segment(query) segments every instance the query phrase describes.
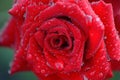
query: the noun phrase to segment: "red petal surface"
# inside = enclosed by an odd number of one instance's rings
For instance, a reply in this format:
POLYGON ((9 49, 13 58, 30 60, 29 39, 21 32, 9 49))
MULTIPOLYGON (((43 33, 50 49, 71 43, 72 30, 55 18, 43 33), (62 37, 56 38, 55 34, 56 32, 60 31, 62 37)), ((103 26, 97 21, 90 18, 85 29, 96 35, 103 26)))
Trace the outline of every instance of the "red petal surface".
POLYGON ((86 58, 88 59, 92 57, 96 52, 98 49, 100 44, 103 37, 104 31, 104 26, 99 17, 95 14, 90 5, 88 1, 86 0, 81 0, 78 4, 80 7, 85 13, 87 17, 88 23, 89 34, 88 32, 89 36, 89 40, 88 38, 86 53, 84 54, 86 54, 86 58))
POLYGON ((16 22, 14 18, 11 18, 8 23, 8 25, 7 23, 4 29, 0 35, 0 46, 2 46, 13 47, 14 41, 14 37, 16 32, 12 31, 15 30, 16 26, 16 22))
POLYGON ((113 16, 112 6, 110 4, 106 4, 102 1, 98 2, 97 4, 93 4, 92 6, 94 10, 96 13, 97 14, 98 14, 101 19, 102 20, 104 25, 105 25, 105 41, 108 53, 109 54, 111 59, 116 60, 118 60, 119 62, 120 58, 120 40, 119 36, 115 27, 113 16))
POLYGON ((69 73, 61 73, 57 75, 61 78, 63 78, 60 80, 87 80, 85 79, 84 79, 82 73, 78 72, 71 72, 69 73))
MULTIPOLYGON (((120 70, 119 64, 120 56, 120 41, 118 33, 117 35, 117 31, 115 28, 113 16, 112 8, 110 4, 107 4, 101 1, 92 3, 92 7, 88 0, 16 0, 14 5, 13 7, 9 12, 12 16, 11 20, 8 24, 6 29, 2 34, 0 37, 0 45, 9 46, 14 45, 15 53, 16 51, 15 57, 12 64, 11 70, 11 74, 12 74, 19 71, 26 71, 30 70, 34 72, 40 80, 96 80, 104 80, 109 78, 113 76, 112 75, 110 61, 108 61, 108 56, 107 56, 109 53, 111 60, 112 58, 112 65, 116 65, 111 67, 116 70, 120 70), (103 40, 104 36, 104 26, 105 28, 105 44, 103 40), (118 60, 115 63, 114 60, 118 60), (16 32, 13 32, 13 28, 14 30, 16 32), (114 67, 117 66, 116 68, 114 67)), ((117 28, 119 31, 119 11, 118 13, 119 8, 117 8, 114 12, 115 19, 117 28)), ((115 0, 115 3, 114 3, 112 1, 113 7, 117 7, 114 4, 118 6, 115 0)), ((108 1, 106 0, 106 2, 110 2, 108 1)))
MULTIPOLYGON (((102 0, 108 3, 111 3, 112 4, 114 16, 115 22, 116 27, 119 32, 119 36, 120 34, 120 24, 119 26, 120 20, 119 21, 120 17, 120 7, 119 3, 120 5, 120 0, 102 0)), ((96 3, 93 1, 100 1, 98 0, 88 0, 93 3, 92 4, 96 3)))
POLYGON ((88 64, 86 66, 86 63, 84 67, 83 65, 83 68, 86 78, 92 80, 102 80, 107 79, 107 78, 112 76, 111 68, 109 63, 107 59, 107 56, 105 55, 107 55, 104 43, 103 41, 99 49, 95 55, 91 60, 87 61, 84 61, 88 64))

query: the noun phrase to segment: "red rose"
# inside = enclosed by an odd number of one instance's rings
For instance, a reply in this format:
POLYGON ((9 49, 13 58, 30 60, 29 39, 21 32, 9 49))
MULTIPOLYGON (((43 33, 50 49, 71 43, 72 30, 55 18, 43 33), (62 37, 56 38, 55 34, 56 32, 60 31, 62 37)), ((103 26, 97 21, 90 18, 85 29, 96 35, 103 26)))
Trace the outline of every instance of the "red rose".
MULTIPOLYGON (((112 65, 113 69, 111 69, 111 64, 116 65, 116 62, 120 64, 119 60, 120 60, 120 39, 115 26, 112 6, 110 3, 106 3, 102 1, 94 2, 90 2, 86 0, 15 0, 15 2, 12 9, 9 10, 9 12, 12 16, 6 28, 2 33, 0 37, 0 46, 6 46, 14 48, 16 54, 11 67, 11 74, 21 71, 33 71, 37 75, 40 80, 105 80, 112 77, 112 70, 118 70, 120 69, 120 65, 116 68, 112 65)), ((117 22, 119 18, 117 16, 117 22)))

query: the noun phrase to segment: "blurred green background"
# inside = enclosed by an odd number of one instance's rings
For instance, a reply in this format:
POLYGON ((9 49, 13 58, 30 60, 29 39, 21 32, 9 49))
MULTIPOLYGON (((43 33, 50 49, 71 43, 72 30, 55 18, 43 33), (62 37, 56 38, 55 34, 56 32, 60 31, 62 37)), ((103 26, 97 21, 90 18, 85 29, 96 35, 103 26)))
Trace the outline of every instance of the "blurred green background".
MULTIPOLYGON (((6 48, 0 47, 0 80, 37 80, 36 76, 31 72, 23 72, 12 75, 12 76, 8 74, 8 70, 10 69, 9 64, 12 60, 13 58, 13 50, 6 48)), ((5 0, 0 0, 0 30, 2 28, 10 16, 7 11, 12 7, 12 4, 13 0, 9 0, 3 1, 5 0)), ((111 80, 120 80, 120 72, 114 72, 114 76, 115 75, 111 80)))

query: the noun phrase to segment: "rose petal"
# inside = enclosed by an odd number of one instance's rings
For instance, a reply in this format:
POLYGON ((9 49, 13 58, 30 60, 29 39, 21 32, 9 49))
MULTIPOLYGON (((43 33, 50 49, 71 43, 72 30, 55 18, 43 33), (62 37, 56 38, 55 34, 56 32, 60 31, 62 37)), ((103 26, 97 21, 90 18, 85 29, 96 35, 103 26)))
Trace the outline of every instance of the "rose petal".
POLYGON ((120 71, 120 61, 111 61, 111 63, 112 69, 116 71, 120 71))
POLYGON ((0 46, 2 46, 13 47, 14 41, 15 32, 13 30, 15 29, 16 23, 15 19, 13 18, 11 18, 6 26, 5 31, 4 29, 0 35, 0 46))
POLYGON ((84 61, 86 62, 84 67, 83 65, 83 68, 85 75, 88 79, 95 80, 102 80, 112 77, 112 74, 109 62, 108 62, 107 58, 106 54, 107 55, 104 43, 103 41, 99 49, 95 55, 91 60, 87 61, 84 61))
POLYGON ((99 46, 101 43, 102 38, 104 33, 104 26, 100 19, 99 18, 94 12, 89 3, 87 0, 81 0, 81 2, 80 0, 78 4, 80 7, 85 13, 87 17, 88 22, 89 36, 89 40, 88 38, 86 53, 85 52, 86 55, 87 60, 88 59, 92 57, 96 52, 98 50, 99 46))
MULTIPOLYGON (((120 23, 119 18, 120 17, 120 5, 119 4, 120 3, 120 0, 102 0, 105 1, 106 3, 111 3, 113 8, 113 12, 114 12, 114 19, 115 19, 115 24, 118 31, 120 32, 120 26, 119 23, 120 23)), ((97 2, 94 2, 94 1, 99 1, 99 0, 88 0, 91 1, 92 3, 93 4, 97 2)), ((120 33, 119 34, 120 34, 120 33)))
POLYGON ((29 45, 27 53, 27 60, 30 65, 31 68, 34 73, 39 77, 43 76, 47 76, 49 74, 54 72, 54 70, 50 70, 52 69, 48 67, 50 66, 47 66, 47 65, 44 55, 41 50, 34 37, 31 37, 29 43, 29 45))
POLYGON ((119 14, 114 18, 115 20, 115 24, 118 31, 119 36, 120 38, 120 14, 119 14))
POLYGON ((105 38, 106 36, 105 41, 108 53, 109 54, 111 59, 116 60, 120 61, 118 60, 120 60, 120 40, 119 36, 115 27, 113 16, 112 6, 109 4, 107 4, 102 1, 98 2, 97 4, 93 4, 92 6, 96 14, 98 14, 101 19, 102 20, 104 25, 105 25, 105 38))
POLYGON ((78 72, 71 72, 69 73, 59 73, 58 76, 63 79, 60 79, 63 80, 65 79, 66 80, 87 80, 85 78, 83 79, 83 77, 82 73, 78 72))
POLYGON ((24 53, 25 53, 24 49, 20 48, 22 49, 18 51, 16 51, 15 57, 11 65, 10 75, 11 74, 13 74, 17 72, 24 71, 29 71, 30 70, 30 66, 28 65, 26 60, 25 59, 24 53))
POLYGON ((62 80, 60 77, 55 74, 47 76, 44 77, 42 77, 38 80, 62 80))

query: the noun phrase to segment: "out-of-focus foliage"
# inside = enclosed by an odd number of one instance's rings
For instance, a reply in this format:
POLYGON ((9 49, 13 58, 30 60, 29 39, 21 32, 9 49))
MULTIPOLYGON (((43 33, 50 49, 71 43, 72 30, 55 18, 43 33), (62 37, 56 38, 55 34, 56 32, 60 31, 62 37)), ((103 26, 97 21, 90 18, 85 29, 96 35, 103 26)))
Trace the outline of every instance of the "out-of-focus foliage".
MULTIPOLYGON (((9 68, 10 70, 9 63, 12 61, 13 57, 13 52, 14 54, 13 50, 6 48, 0 47, 0 80, 37 80, 37 79, 33 73, 31 72, 23 72, 17 73, 13 75, 9 75, 8 73, 9 68)), ((0 0, 0 29, 4 26, 10 16, 8 13, 8 11, 12 6, 12 1, 14 0, 0 0)), ((115 77, 112 79, 110 80, 120 80, 120 72, 115 72, 114 75, 115 77)))

